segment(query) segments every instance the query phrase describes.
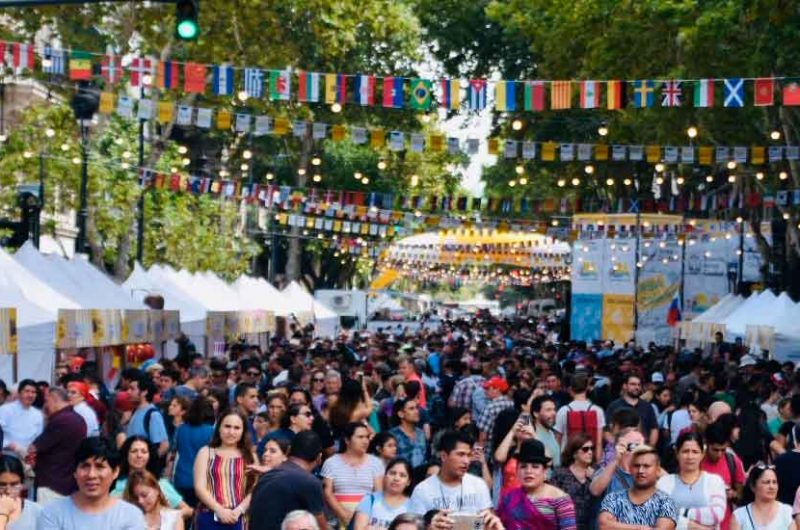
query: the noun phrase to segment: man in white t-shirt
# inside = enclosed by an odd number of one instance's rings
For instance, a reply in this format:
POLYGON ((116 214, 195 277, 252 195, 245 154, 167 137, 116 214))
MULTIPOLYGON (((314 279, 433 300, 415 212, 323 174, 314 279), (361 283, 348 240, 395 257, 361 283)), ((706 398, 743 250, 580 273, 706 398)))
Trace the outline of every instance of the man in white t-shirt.
POLYGON ((441 464, 439 473, 426 479, 417 486, 412 493, 410 511, 422 516, 432 510, 438 511, 432 520, 432 529, 452 529, 454 522, 450 515, 455 514, 478 515, 483 517, 485 530, 503 530, 503 525, 497 516, 493 514, 491 497, 488 486, 484 480, 467 472, 470 462, 474 442, 468 434, 460 431, 448 431, 442 435, 439 444, 441 464))
MULTIPOLYGON (((602 454, 602 433, 606 423, 603 408, 593 404, 587 397, 588 387, 588 378, 583 375, 577 375, 572 380, 570 389, 573 399, 570 403, 561 407, 557 412, 554 427, 557 432, 561 433, 561 446, 562 450, 567 446, 569 435, 569 413, 574 412, 580 414, 573 414, 574 421, 582 421, 582 430, 591 436, 594 442, 595 454, 595 461, 600 461, 602 454), (594 413, 591 417, 585 413, 590 411, 594 413)), ((577 427, 573 426, 573 431, 577 427)))
POLYGON ((42 411, 32 406, 38 394, 34 380, 24 379, 18 384, 17 400, 3 404, 0 408, 0 426, 4 434, 3 449, 24 456, 29 445, 42 433, 44 425, 44 417, 42 411))

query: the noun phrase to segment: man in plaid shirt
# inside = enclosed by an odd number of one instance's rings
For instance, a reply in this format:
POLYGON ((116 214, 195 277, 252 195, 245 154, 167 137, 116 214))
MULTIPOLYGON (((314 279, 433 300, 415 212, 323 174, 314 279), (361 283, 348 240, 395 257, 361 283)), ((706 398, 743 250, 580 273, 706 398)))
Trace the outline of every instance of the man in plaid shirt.
POLYGON ((515 407, 513 401, 505 395, 509 389, 509 385, 507 381, 499 376, 493 376, 483 384, 488 402, 482 413, 477 421, 477 426, 480 432, 479 439, 481 444, 488 448, 492 448, 492 435, 495 422, 499 413, 506 409, 515 407))

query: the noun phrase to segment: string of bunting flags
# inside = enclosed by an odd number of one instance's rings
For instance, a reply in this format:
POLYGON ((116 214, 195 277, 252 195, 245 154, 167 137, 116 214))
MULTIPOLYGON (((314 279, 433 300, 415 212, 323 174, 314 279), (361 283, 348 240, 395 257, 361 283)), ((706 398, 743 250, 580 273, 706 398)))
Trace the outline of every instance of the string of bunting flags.
POLYGON ((586 80, 546 80, 430 79, 414 77, 314 72, 290 68, 272 69, 253 66, 160 60, 150 56, 121 56, 109 48, 103 53, 18 42, 0 41, 0 63, 19 73, 38 70, 49 75, 60 75, 79 82, 101 77, 107 86, 122 83, 125 78, 135 88, 148 87, 192 94, 211 94, 217 96, 234 96, 241 93, 246 97, 282 102, 343 104, 423 111, 430 111, 436 106, 451 110, 481 111, 490 107, 499 112, 538 112, 547 110, 648 108, 655 107, 738 108, 748 106, 800 106, 800 77, 775 76, 686 79, 586 80), (776 92, 780 92, 781 102, 777 103, 776 92))
POLYGON ((103 91, 100 95, 100 112, 104 114, 115 113, 124 119, 156 120, 163 124, 173 123, 179 126, 192 126, 205 129, 229 130, 243 134, 305 137, 309 135, 315 140, 351 141, 358 145, 367 145, 377 150, 387 148, 391 151, 432 152, 447 152, 453 155, 477 155, 484 144, 488 154, 510 159, 535 160, 548 162, 601 161, 621 162, 637 161, 708 165, 730 162, 760 164, 800 159, 800 145, 744 146, 644 145, 517 140, 492 137, 487 139, 449 137, 439 133, 426 134, 381 128, 299 120, 233 111, 226 108, 196 107, 171 101, 158 101, 146 98, 135 100, 131 97, 103 91))

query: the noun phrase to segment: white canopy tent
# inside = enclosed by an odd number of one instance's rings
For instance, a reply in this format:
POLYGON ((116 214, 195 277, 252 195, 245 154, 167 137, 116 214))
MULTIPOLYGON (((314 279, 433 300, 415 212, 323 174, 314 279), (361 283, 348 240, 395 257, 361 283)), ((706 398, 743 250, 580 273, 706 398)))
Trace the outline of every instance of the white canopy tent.
POLYGON ((308 291, 295 281, 291 281, 282 291, 290 305, 290 309, 289 313, 309 312, 313 315, 315 327, 315 334, 324 337, 334 337, 338 331, 339 325, 339 316, 335 312, 316 300, 308 291))
POLYGON ((236 290, 241 298, 255 308, 263 309, 271 311, 280 316, 286 316, 290 303, 286 300, 286 296, 264 279, 251 277, 246 275, 242 275, 232 284, 232 288, 236 290))
MULTIPOLYGON (((58 309, 82 309, 77 302, 61 294, 39 279, 0 248, 0 306, 17 308, 18 345, 17 379, 32 378, 38 380, 50 380, 53 372, 55 356, 55 336, 58 309)), ((4 355, 0 360, 0 378, 10 382, 13 378, 13 358, 4 355)))

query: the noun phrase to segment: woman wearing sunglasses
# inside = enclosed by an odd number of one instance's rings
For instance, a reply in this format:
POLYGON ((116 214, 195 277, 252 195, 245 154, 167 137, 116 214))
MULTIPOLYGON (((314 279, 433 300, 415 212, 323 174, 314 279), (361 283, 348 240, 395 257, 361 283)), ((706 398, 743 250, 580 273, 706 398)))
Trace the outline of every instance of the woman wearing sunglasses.
POLYGON ((746 503, 734 511, 731 523, 731 530, 797 530, 797 524, 792 517, 792 506, 778 501, 778 478, 774 467, 758 463, 749 472, 744 495, 746 503))
POLYGON ((588 434, 579 433, 569 439, 562 453, 562 467, 556 469, 550 480, 551 484, 567 493, 572 499, 575 506, 576 518, 576 526, 578 530, 584 530, 590 527, 591 510, 590 509, 592 497, 589 488, 594 470, 592 466, 594 450, 594 442, 588 434))
POLYGON ((725 483, 719 475, 703 471, 700 466, 704 456, 705 447, 703 437, 699 433, 691 431, 682 434, 678 437, 675 448, 678 468, 678 472, 662 476, 657 483, 657 488, 671 497, 678 509, 677 530, 711 530, 718 529, 726 514, 727 502, 727 495, 725 483))

